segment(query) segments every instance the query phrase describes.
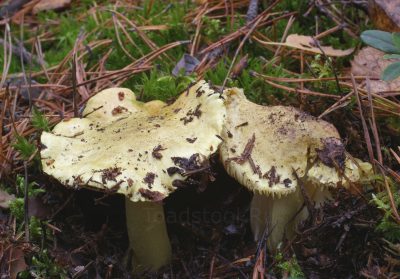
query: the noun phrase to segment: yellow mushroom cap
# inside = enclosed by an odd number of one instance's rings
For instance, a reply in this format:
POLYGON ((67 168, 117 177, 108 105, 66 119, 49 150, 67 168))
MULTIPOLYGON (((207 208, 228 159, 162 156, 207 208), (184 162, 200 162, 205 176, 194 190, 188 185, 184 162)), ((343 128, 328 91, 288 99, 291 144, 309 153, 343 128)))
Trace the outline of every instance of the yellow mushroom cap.
POLYGON ((200 81, 181 94, 173 104, 169 105, 157 100, 146 103, 137 101, 134 93, 126 88, 113 88, 102 91, 89 100, 81 118, 75 118, 60 122, 51 133, 43 132, 41 139, 43 146, 41 153, 43 171, 54 177, 64 184, 70 186, 95 188, 124 194, 132 201, 162 200, 172 192, 187 179, 187 173, 201 167, 202 163, 217 150, 221 141, 220 137, 226 113, 223 99, 204 82, 200 81))
POLYGON ((256 193, 280 197, 294 192, 298 186, 296 175, 301 178, 305 177, 315 185, 335 187, 340 183, 345 184, 344 177, 337 172, 344 172, 350 181, 359 181, 360 174, 354 163, 346 157, 344 148, 336 128, 332 125, 291 107, 281 106, 263 106, 255 104, 247 100, 242 90, 235 88, 225 90, 227 111, 227 116, 223 133, 223 142, 220 147, 220 155, 227 172, 243 185, 256 193))

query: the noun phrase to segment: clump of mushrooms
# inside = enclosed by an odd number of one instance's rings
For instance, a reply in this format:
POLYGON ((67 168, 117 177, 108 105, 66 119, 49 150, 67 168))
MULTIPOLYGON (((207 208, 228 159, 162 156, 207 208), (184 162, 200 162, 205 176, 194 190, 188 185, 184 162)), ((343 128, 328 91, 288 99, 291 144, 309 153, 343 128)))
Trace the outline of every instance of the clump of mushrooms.
POLYGON ((361 179, 363 172, 371 171, 371 166, 358 160, 350 158, 346 153, 337 131, 333 125, 306 114, 292 107, 278 106, 264 106, 255 104, 247 100, 242 90, 235 88, 225 90, 227 113, 223 135, 223 142, 220 147, 220 156, 223 164, 228 173, 244 186, 255 193, 251 205, 251 225, 255 240, 259 240, 266 230, 268 237, 267 242, 270 249, 275 250, 285 235, 290 239, 294 234, 297 224, 308 216, 307 208, 303 206, 304 202, 302 188, 316 207, 330 197, 328 187, 346 186, 361 179))
POLYGON ((115 88, 102 91, 89 100, 81 118, 74 118, 58 123, 51 133, 44 132, 41 137, 42 145, 41 155, 44 172, 58 179, 62 184, 74 187, 86 187, 104 191, 120 193, 126 196, 126 218, 135 271, 156 270, 170 261, 171 249, 165 224, 162 200, 175 190, 188 184, 190 175, 204 171, 204 162, 219 149, 221 160, 228 173, 245 186, 254 192, 251 208, 251 224, 255 240, 262 238, 265 226, 269 230, 268 245, 273 251, 285 235, 289 238, 293 236, 297 224, 308 216, 308 212, 304 205, 304 195, 309 196, 316 207, 330 197, 328 187, 346 186, 361 179, 364 174, 370 172, 371 166, 347 155, 338 133, 334 126, 290 107, 278 106, 261 106, 248 101, 242 91, 236 88, 225 90, 223 95, 213 91, 203 80, 185 91, 171 106, 159 101, 144 103, 137 101, 134 93, 127 89, 115 88))
POLYGON ((199 171, 210 155, 216 152, 221 142, 220 137, 226 112, 223 98, 210 89, 209 85, 202 80, 183 93, 171 106, 159 101, 144 103, 137 101, 134 93, 128 89, 120 88, 113 88, 102 91, 89 100, 83 113, 83 118, 74 118, 58 123, 51 133, 44 132, 41 137, 42 146, 41 157, 44 172, 52 176, 65 185, 73 187, 85 187, 102 191, 119 193, 126 196, 126 220, 130 246, 133 251, 133 264, 136 273, 146 270, 155 270, 168 263, 171 257, 171 249, 164 218, 162 200, 178 188, 186 185, 189 174, 199 171))

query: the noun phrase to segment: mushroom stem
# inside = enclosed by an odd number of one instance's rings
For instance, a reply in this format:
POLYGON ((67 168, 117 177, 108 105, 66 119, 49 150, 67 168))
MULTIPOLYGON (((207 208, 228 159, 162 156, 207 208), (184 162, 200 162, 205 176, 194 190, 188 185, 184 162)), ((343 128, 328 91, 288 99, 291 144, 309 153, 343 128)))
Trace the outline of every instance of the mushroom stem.
POLYGON ((277 197, 267 196, 255 193, 252 200, 251 205, 250 216, 251 226, 255 240, 258 241, 262 236, 266 227, 267 245, 271 251, 276 251, 278 244, 282 241, 284 236, 290 239, 294 236, 295 232, 296 226, 300 221, 305 219, 309 215, 306 208, 302 209, 303 201, 300 191, 296 191, 296 192, 280 198, 277 197))
POLYGON ((133 202, 126 198, 125 206, 126 208, 126 219, 128 235, 130 243, 130 247, 133 251, 132 264, 134 273, 138 273, 149 270, 154 271, 167 264, 171 258, 171 247, 166 227, 163 206, 161 202, 133 202))
MULTIPOLYGON (((309 213, 307 209, 304 205, 304 199, 299 188, 296 191, 286 196, 278 197, 268 196, 255 193, 251 202, 250 217, 251 226, 255 241, 260 240, 263 236, 265 228, 267 228, 266 235, 268 236, 267 241, 267 245, 272 252, 275 252, 279 244, 284 238, 290 239, 294 237, 297 225, 308 217, 309 213)), ((327 200, 331 198, 330 191, 326 188, 319 188, 308 182, 305 186, 306 193, 315 207, 318 208, 327 200)))

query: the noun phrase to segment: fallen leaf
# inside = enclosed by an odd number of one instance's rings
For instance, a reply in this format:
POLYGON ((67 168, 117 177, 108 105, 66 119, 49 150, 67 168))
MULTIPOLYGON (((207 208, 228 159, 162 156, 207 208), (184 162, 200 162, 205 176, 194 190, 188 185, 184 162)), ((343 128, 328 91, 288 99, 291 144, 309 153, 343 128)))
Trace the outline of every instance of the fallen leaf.
POLYGON ((200 62, 197 58, 188 54, 184 54, 183 56, 176 65, 173 70, 172 73, 174 76, 178 76, 180 72, 184 69, 184 75, 188 75, 192 73, 200 62))
POLYGON ((358 52, 351 63, 351 71, 353 75, 360 76, 368 76, 374 79, 370 81, 371 92, 375 93, 379 92, 390 91, 396 91, 400 86, 400 77, 394 80, 389 82, 381 80, 380 78, 382 74, 386 67, 397 60, 391 59, 385 59, 384 57, 385 53, 379 50, 375 49, 371 47, 365 47, 358 52))
POLYGON ((368 3, 368 9, 371 19, 374 24, 378 29, 390 32, 400 32, 400 2, 392 0, 369 0, 368 3))
POLYGON ((15 196, 11 194, 11 195, 6 192, 2 190, 0 190, 0 208, 7 209, 9 208, 9 205, 11 201, 15 200, 15 196))
POLYGON ((11 259, 9 263, 10 265, 10 278, 12 279, 16 279, 18 275, 18 273, 23 271, 27 269, 28 266, 25 261, 24 257, 24 253, 22 249, 18 248, 13 248, 11 254, 11 259))
POLYGON ((335 49, 329 46, 322 46, 320 42, 312 37, 308 36, 294 34, 289 35, 284 43, 269 42, 263 41, 262 44, 275 45, 280 45, 298 49, 307 52, 317 54, 324 54, 328 56, 340 57, 350 55, 354 50, 354 48, 347 49, 345 50, 335 49))
POLYGON ((34 15, 42 11, 55 10, 63 9, 67 7, 71 2, 71 0, 42 0, 34 6, 32 11, 34 15))

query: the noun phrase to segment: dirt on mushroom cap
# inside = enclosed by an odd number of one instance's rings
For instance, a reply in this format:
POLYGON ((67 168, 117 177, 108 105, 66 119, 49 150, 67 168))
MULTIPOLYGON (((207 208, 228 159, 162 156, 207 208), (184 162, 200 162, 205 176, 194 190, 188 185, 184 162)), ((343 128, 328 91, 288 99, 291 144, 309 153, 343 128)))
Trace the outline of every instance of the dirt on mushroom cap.
POLYGON ((218 149, 225 113, 224 100, 202 80, 185 91, 171 106, 156 100, 145 104, 137 101, 133 92, 123 88, 113 88, 102 91, 89 100, 83 113, 85 117, 81 119, 75 118, 60 122, 51 133, 44 132, 41 137, 41 142, 46 147, 41 150, 43 170, 64 184, 70 186, 95 188, 106 191, 111 189, 116 192, 124 194, 133 201, 144 201, 167 196, 176 189, 171 183, 175 180, 186 180, 184 170, 171 173, 166 172, 169 168, 176 167, 173 157, 189 158, 198 153, 197 160, 205 160, 218 149), (188 142, 187 138, 196 139, 188 142))
POLYGON ((344 148, 336 128, 332 125, 291 107, 279 106, 261 106, 248 101, 240 89, 235 88, 226 90, 227 119, 223 133, 223 142, 220 148, 221 159, 228 173, 252 191, 269 195, 286 195, 295 191, 298 184, 294 170, 299 178, 306 175, 311 182, 326 186, 334 187, 343 180, 339 172, 349 173, 350 178, 355 180, 359 179, 356 164, 346 157, 344 148), (310 160, 315 164, 309 165, 310 160))

